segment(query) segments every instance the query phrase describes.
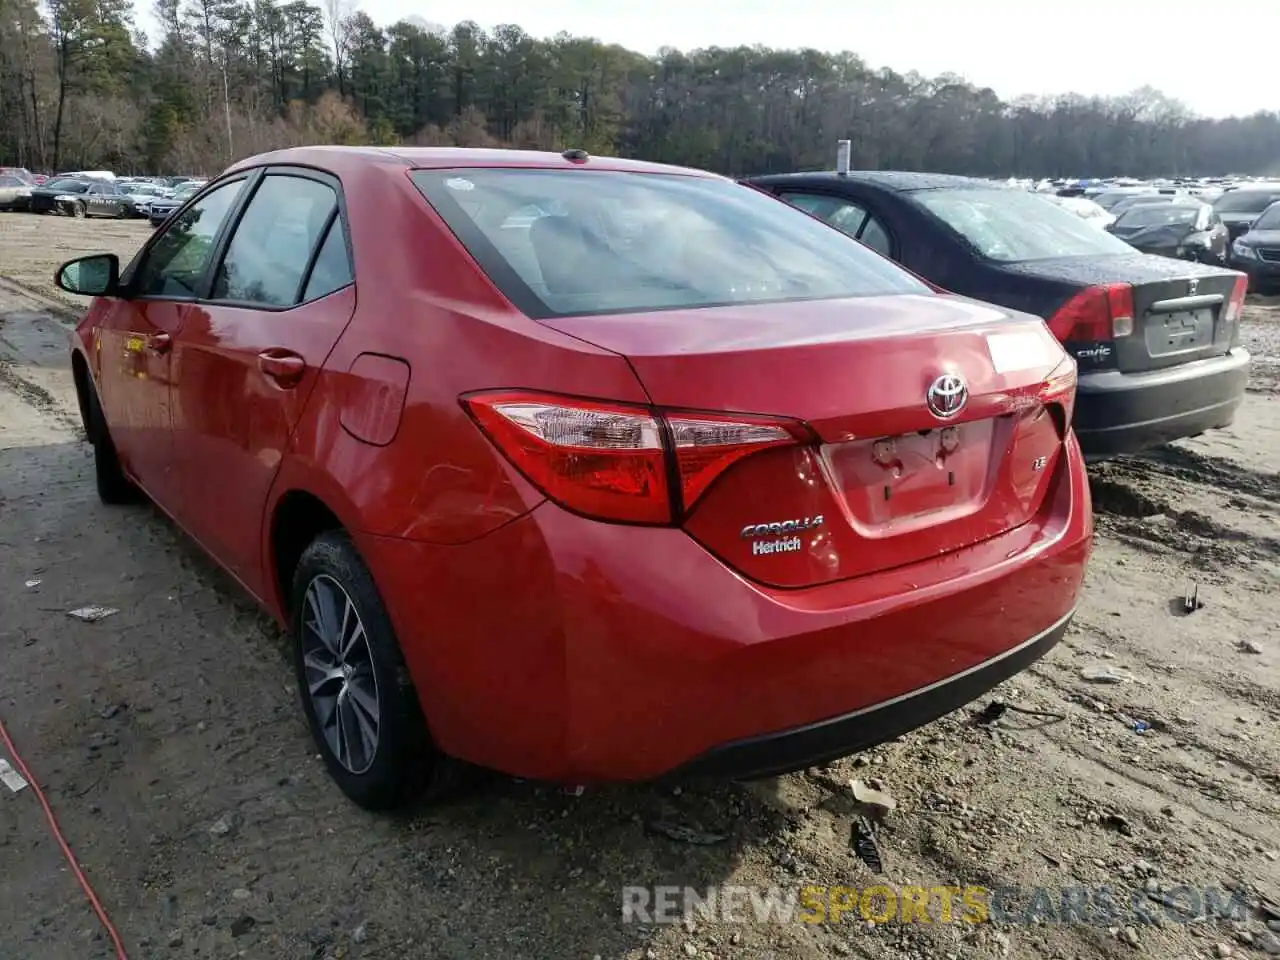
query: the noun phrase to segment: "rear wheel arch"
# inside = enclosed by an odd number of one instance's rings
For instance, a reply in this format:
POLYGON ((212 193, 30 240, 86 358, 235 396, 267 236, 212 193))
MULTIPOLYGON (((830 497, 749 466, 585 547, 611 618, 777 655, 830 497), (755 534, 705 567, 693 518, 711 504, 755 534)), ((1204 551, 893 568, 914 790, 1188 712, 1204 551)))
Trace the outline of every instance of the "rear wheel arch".
POLYGON ((334 510, 319 497, 305 490, 295 489, 285 492, 276 502, 272 514, 269 532, 270 570, 280 609, 286 621, 292 620, 291 604, 294 575, 303 553, 316 538, 327 531, 342 531, 347 529, 334 510))

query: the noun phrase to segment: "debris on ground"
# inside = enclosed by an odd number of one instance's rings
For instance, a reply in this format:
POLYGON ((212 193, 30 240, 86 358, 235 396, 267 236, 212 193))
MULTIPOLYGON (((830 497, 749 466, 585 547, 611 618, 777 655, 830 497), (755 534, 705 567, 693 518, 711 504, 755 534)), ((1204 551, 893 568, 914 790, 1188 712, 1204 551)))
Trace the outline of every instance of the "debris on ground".
POLYGON ((1241 639, 1237 645, 1237 650, 1245 653, 1259 655, 1263 652, 1261 646, 1253 641, 1246 639, 1241 639))
POLYGON ((1029 716, 1041 718, 1052 721, 1062 721, 1066 719, 1066 715, 1060 712, 1036 709, 1015 705, 999 700, 993 700, 987 704, 985 708, 974 715, 974 722, 979 725, 993 723, 1003 717, 1005 713, 1010 711, 1029 716))
POLYGON ((1134 679, 1132 675, 1120 669, 1107 665, 1094 665, 1085 667, 1081 671, 1081 676, 1084 680, 1095 683, 1117 684, 1130 682, 1134 679))
POLYGON ((1183 602, 1183 611, 1188 614, 1193 613, 1203 608, 1204 604, 1199 597, 1199 587, 1198 583, 1192 582, 1188 587, 1184 595, 1183 602))
POLYGON ((92 623, 100 621, 118 613, 119 609, 95 605, 78 608, 68 612, 68 616, 85 622, 92 623))
POLYGON ((231 936, 234 938, 239 938, 250 932, 257 924, 256 919, 251 916, 246 915, 238 918, 232 922, 230 929, 231 936))
POLYGON ((235 813, 230 813, 223 816, 213 823, 209 830, 210 834, 221 837, 229 836, 239 827, 239 818, 235 813))
POLYGON ((39 587, 43 583, 43 579, 33 579, 25 581, 25 588, 30 590, 39 587))
POLYGON ((1144 720, 1138 719, 1121 712, 1117 712, 1116 717, 1129 728, 1135 732, 1140 734, 1149 731, 1153 729, 1152 724, 1144 720))
POLYGON ((851 845, 855 853, 864 864, 876 874, 884 874, 883 861, 876 839, 874 827, 866 817, 859 817, 853 822, 851 832, 851 845))
POLYGON ((897 802, 891 795, 861 779, 852 779, 851 786, 854 798, 861 806, 871 808, 872 814, 878 817, 897 808, 897 802))
POLYGON ((4 759, 0 759, 0 783, 3 783, 11 792, 16 793, 26 788, 28 785, 27 781, 4 759))
POLYGON ((727 834, 711 832, 666 820, 653 820, 646 825, 651 832, 665 836, 674 841, 696 845, 708 846, 720 843, 729 838, 727 834))

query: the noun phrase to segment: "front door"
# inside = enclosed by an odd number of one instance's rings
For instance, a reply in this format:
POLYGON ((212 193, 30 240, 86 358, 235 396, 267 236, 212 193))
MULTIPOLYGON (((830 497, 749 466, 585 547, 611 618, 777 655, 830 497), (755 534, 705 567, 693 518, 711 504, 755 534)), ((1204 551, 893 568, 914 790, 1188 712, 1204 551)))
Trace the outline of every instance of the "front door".
POLYGON ((103 410, 123 465, 154 500, 172 514, 179 509, 174 472, 171 387, 173 349, 211 259, 215 240, 245 182, 240 179, 211 191, 155 237, 122 281, 123 295, 112 302, 99 339, 99 363, 103 410))
POLYGON ((183 525, 254 593, 267 595, 261 533, 267 499, 292 435, 324 363, 355 309, 355 298, 336 181, 319 173, 269 171, 259 182, 226 245, 206 298, 193 305, 175 345, 174 418, 183 525))

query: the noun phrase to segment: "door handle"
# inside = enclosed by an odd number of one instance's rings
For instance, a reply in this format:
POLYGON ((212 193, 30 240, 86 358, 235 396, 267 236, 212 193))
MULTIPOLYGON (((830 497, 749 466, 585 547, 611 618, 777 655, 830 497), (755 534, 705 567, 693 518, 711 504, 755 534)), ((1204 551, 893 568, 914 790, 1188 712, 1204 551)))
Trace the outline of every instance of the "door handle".
POLYGON ((152 334, 147 338, 146 343, 147 348, 153 352, 159 354, 167 353, 172 348, 172 338, 170 334, 162 331, 152 334))
POLYGON ((288 351, 272 349, 264 351, 258 355, 258 364, 261 371, 283 388, 296 385, 301 379, 306 369, 306 363, 303 357, 288 351))

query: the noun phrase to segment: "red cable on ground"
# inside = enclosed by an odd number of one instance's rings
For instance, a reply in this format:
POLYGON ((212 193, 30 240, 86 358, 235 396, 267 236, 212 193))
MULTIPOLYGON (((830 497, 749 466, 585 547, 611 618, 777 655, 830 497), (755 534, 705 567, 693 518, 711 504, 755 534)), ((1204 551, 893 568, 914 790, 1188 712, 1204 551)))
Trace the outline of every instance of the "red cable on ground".
POLYGON ((107 933, 115 949, 117 960, 129 960, 121 938, 109 918, 61 831, 53 811, 37 781, 19 754, 1 719, 0 721, 0 738, 7 748, 16 769, 26 781, 43 809, 51 831, 96 915, 107 933))

